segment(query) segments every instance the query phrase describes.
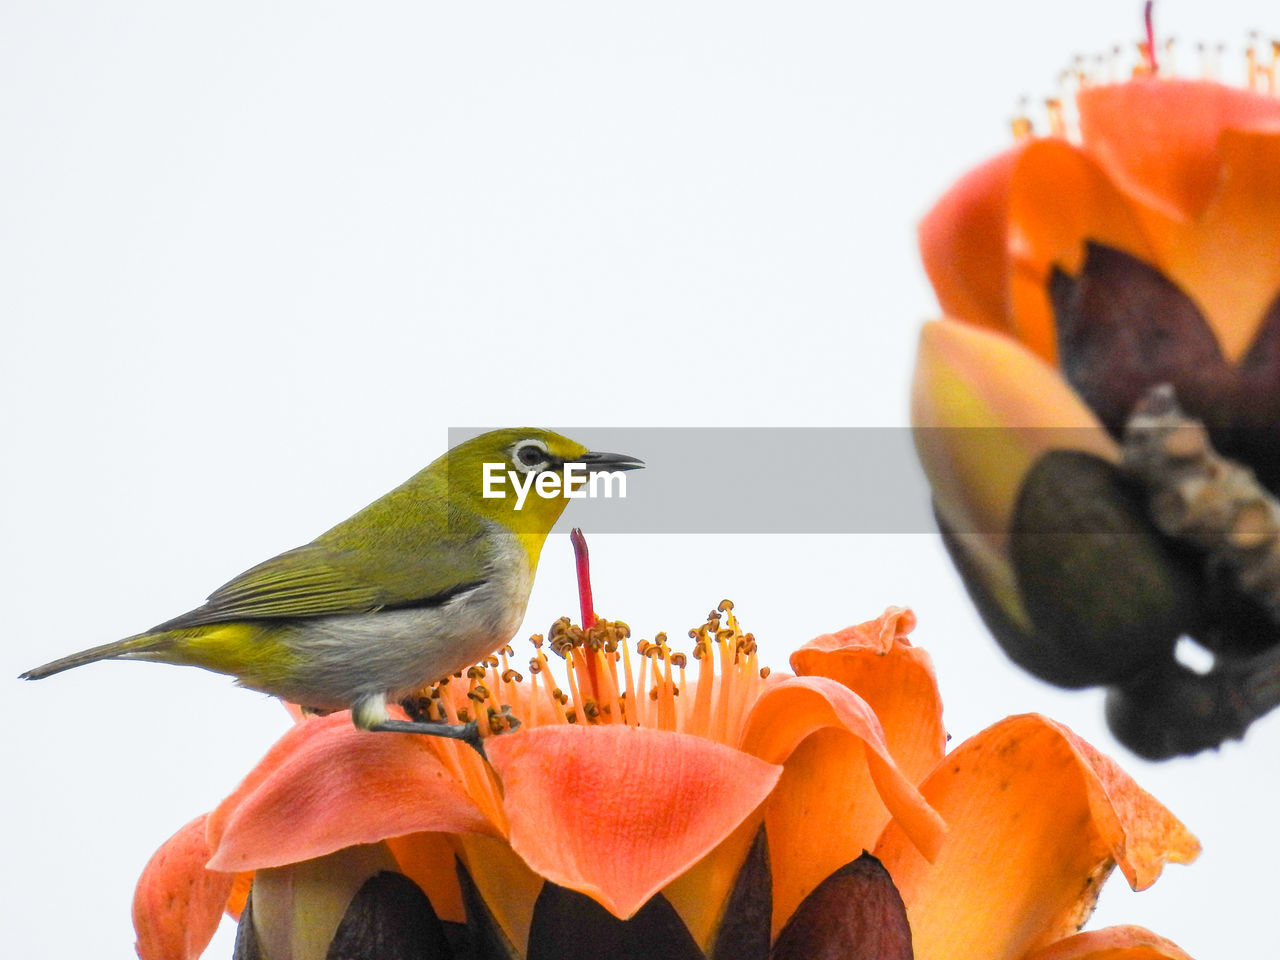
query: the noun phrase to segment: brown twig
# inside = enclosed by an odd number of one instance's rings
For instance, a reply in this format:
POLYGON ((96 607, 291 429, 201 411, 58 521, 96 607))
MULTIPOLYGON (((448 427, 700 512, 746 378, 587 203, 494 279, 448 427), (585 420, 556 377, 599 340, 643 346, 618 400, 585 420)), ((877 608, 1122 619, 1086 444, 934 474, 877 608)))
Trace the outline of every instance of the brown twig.
POLYGON ((1217 453, 1203 424, 1180 410, 1172 387, 1165 384, 1152 388, 1135 407, 1127 423, 1124 438, 1124 468, 1148 489, 1151 520, 1166 535, 1195 545, 1206 552, 1208 566, 1226 571, 1242 594, 1257 602, 1280 627, 1280 503, 1256 478, 1250 468, 1217 453))

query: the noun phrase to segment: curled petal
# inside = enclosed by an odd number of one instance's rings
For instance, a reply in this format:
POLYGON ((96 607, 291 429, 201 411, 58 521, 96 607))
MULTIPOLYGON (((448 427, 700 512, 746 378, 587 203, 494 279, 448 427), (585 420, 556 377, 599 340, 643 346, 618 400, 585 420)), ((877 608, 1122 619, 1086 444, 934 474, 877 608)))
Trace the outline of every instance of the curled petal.
POLYGON ((211 814, 208 825, 212 868, 233 871, 285 865, 322 856, 345 847, 423 831, 500 835, 501 828, 483 814, 464 788, 455 771, 443 764, 426 738, 411 734, 370 733, 355 729, 345 713, 307 720, 288 730, 229 798, 211 814))
POLYGON ((792 654, 790 661, 793 670, 800 675, 829 677, 853 691, 871 707, 882 728, 890 754, 908 780, 917 784, 932 770, 945 751, 946 734, 941 717, 942 705, 931 660, 925 651, 912 646, 907 638, 917 619, 909 609, 891 607, 877 619, 817 637, 792 654))
POLYGON ((1141 927, 1135 926, 1118 926, 1072 935, 1030 955, 1025 960, 1191 960, 1191 958, 1173 943, 1141 927))
POLYGON ((133 920, 137 937, 136 949, 141 960, 194 960, 200 956, 216 931, 235 879, 235 875, 206 869, 209 853, 206 837, 206 815, 201 815, 187 824, 160 847, 145 867, 136 888, 133 905, 133 920))
MULTIPOLYGON (((786 762, 805 739, 818 731, 830 730, 851 734, 865 745, 865 761, 871 780, 887 812, 900 822, 926 858, 936 855, 946 828, 941 820, 894 761, 875 713, 865 701, 842 685, 826 677, 795 677, 769 689, 757 702, 741 737, 741 749, 771 762, 786 762)), ((811 809, 812 790, 799 789, 807 808, 811 809)), ((820 789, 820 775, 811 788, 820 789)))
POLYGON ((773 877, 773 927, 775 935, 801 902, 827 876, 868 849, 892 815, 926 859, 934 857, 942 844, 945 827, 940 817, 895 764, 876 716, 868 704, 843 685, 826 677, 799 677, 784 681, 762 695, 751 714, 741 740, 741 749, 772 762, 785 762, 783 778, 765 810, 773 877))
POLYGON ((1113 855, 1133 890, 1144 890, 1156 881, 1166 862, 1191 863, 1200 851, 1199 841, 1165 807, 1133 781, 1114 760, 1105 755, 1061 724, 1053 723, 1054 727, 1065 737, 1077 756, 1086 762, 1085 770, 1091 808, 1095 819, 1100 825, 1108 823, 1107 813, 1114 815, 1114 822, 1103 835, 1110 842, 1113 855))
POLYGON ((1010 330, 1012 320, 1009 293, 1010 271, 1008 209, 1009 181, 1023 148, 1015 148, 999 155, 964 175, 935 205, 919 224, 918 239, 925 270, 946 315, 997 329, 1010 330))
POLYGON ((752 814, 776 784, 782 768, 708 740, 683 734, 613 725, 584 728, 573 726, 543 727, 494 738, 486 748, 505 789, 511 846, 535 872, 562 886, 585 894, 622 919, 632 916, 651 896, 712 850, 752 814))
POLYGON ((1081 134, 1086 148, 1131 195, 1175 218, 1192 219, 1198 216, 1211 200, 1219 182, 1221 161, 1219 139, 1224 130, 1280 130, 1280 99, 1210 81, 1165 79, 1137 79, 1124 83, 1089 87, 1077 95, 1081 134))
POLYGON ((918 957, 1018 958, 1075 931, 1091 911, 1102 881, 1117 862, 1136 888, 1152 883, 1165 861, 1190 862, 1199 846, 1178 820, 1109 761, 1058 724, 1037 715, 1008 718, 982 732, 952 751, 921 787, 923 795, 944 817, 949 829, 940 854, 931 865, 921 857, 898 824, 890 823, 874 851, 895 878, 907 907, 918 957))

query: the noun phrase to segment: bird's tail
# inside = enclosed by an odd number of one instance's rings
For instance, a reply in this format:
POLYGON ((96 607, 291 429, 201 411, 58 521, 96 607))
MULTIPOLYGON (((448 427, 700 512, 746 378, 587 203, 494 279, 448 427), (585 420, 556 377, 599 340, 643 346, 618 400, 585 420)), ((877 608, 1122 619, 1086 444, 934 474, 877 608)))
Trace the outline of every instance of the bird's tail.
POLYGON ((166 634, 142 634, 90 648, 53 661, 27 671, 20 675, 20 679, 33 680, 41 679, 81 665, 107 659, 151 659, 153 655, 169 648, 172 644, 171 636, 166 634))

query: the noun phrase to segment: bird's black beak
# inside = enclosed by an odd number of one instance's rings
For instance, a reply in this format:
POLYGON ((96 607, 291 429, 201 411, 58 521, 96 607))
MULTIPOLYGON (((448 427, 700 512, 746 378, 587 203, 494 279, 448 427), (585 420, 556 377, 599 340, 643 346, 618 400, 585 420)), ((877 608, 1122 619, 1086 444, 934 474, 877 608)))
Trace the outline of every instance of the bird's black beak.
POLYGON ((597 473, 619 471, 627 471, 642 468, 645 461, 623 454, 594 451, 588 451, 571 462, 586 464, 589 473, 597 473))

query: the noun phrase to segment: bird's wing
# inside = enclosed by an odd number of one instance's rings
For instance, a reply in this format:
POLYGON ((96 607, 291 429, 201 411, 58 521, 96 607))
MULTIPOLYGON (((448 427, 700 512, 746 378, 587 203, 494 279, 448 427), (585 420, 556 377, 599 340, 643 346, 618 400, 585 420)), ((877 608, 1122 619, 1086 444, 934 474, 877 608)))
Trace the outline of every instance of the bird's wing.
POLYGON ((294 618, 370 612, 379 609, 435 605, 486 580, 488 555, 483 539, 468 531, 458 531, 453 535, 437 536, 431 539, 429 557, 421 545, 396 541, 360 544, 357 550, 346 544, 314 542, 281 554, 254 567, 214 591, 204 605, 156 627, 151 633, 235 620, 270 618, 294 618))

